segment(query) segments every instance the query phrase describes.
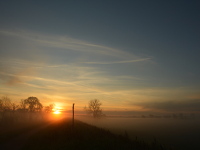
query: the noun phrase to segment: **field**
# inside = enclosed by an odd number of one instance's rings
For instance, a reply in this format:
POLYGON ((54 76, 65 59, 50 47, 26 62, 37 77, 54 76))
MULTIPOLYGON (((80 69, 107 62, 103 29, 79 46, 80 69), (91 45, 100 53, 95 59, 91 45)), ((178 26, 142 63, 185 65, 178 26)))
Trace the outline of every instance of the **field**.
POLYGON ((167 149, 162 145, 155 140, 151 142, 146 142, 137 139, 131 140, 126 132, 122 135, 114 134, 107 130, 94 126, 85 123, 77 120, 76 119, 74 127, 72 125, 71 119, 62 119, 62 120, 51 122, 53 121, 33 122, 29 122, 21 124, 16 124, 14 127, 12 124, 5 126, 1 126, 1 130, 0 139, 1 150, 13 150, 11 149, 20 150, 60 150, 69 149, 78 150, 82 149, 93 150, 103 150, 107 149, 124 150, 128 149, 137 150, 162 150, 167 149))
POLYGON ((125 118, 121 117, 115 118, 110 118, 100 119, 96 121, 95 121, 86 117, 80 117, 79 119, 92 125, 107 129, 116 134, 123 134, 127 131, 129 138, 130 138, 134 140, 137 136, 142 140, 151 142, 155 139, 160 143, 164 144, 166 148, 166 146, 171 148, 172 147, 181 150, 200 149, 200 145, 199 141, 200 137, 200 119, 198 118, 183 119, 163 118, 125 118))

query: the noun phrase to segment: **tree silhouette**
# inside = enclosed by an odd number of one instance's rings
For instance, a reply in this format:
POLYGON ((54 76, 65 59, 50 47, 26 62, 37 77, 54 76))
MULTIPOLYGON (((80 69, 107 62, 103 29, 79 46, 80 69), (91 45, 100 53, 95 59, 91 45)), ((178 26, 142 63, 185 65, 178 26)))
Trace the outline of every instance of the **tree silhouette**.
POLYGON ((98 99, 92 99, 94 100, 90 100, 88 104, 88 107, 85 107, 86 112, 90 114, 93 114, 91 115, 95 118, 99 118, 105 115, 102 113, 102 109, 100 108, 102 104, 98 99))
POLYGON ((20 108, 17 110, 23 112, 27 112, 28 110, 27 106, 26 105, 25 100, 21 99, 20 104, 20 108))
POLYGON ((55 106, 55 104, 50 104, 49 106, 45 106, 45 112, 49 113, 52 112, 55 106))
POLYGON ((2 111, 11 110, 12 106, 11 99, 6 96, 3 96, 0 100, 0 110, 2 111))
POLYGON ((28 97, 28 98, 22 101, 21 104, 23 107, 22 108, 29 111, 30 112, 38 112, 42 111, 43 105, 42 105, 37 97, 28 97))
POLYGON ((17 110, 18 106, 17 104, 12 102, 10 98, 6 96, 4 96, 0 98, 0 122, 5 122, 3 123, 8 122, 9 122, 14 120, 16 116, 15 115, 15 111, 17 110))
POLYGON ((11 111, 11 106, 12 108, 11 103, 10 97, 9 99, 7 96, 4 96, 0 98, 0 116, 1 120, 0 121, 5 122, 6 122, 10 119, 10 115, 7 114, 11 111))

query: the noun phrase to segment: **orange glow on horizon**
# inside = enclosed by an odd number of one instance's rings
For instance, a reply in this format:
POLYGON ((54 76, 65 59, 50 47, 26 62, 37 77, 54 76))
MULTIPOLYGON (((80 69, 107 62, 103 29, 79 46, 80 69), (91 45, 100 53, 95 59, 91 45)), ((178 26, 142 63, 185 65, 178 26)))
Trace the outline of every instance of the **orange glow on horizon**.
POLYGON ((53 110, 53 114, 60 114, 61 113, 60 108, 61 107, 55 107, 53 110))
POLYGON ((62 113, 58 110, 56 110, 52 113, 57 114, 59 114, 62 113))

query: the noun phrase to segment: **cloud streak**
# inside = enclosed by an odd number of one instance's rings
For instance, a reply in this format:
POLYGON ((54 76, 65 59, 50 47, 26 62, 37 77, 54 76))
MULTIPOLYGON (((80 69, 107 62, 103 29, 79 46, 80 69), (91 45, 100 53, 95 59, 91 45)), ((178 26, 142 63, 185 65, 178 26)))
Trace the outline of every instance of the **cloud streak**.
POLYGON ((138 62, 147 61, 151 59, 152 58, 143 58, 143 59, 129 60, 125 61, 121 61, 107 62, 84 62, 82 63, 89 64, 101 64, 99 65, 103 64, 102 65, 106 64, 104 65, 109 64, 118 64, 131 63, 138 62))
POLYGON ((0 30, 0 36, 4 38, 6 43, 4 46, 8 49, 10 53, 6 54, 7 57, 1 56, 0 65, 0 83, 4 83, 0 87, 5 87, 3 93, 7 93, 9 88, 13 93, 32 94, 60 95, 66 97, 70 97, 77 100, 82 99, 88 100, 93 98, 108 99, 108 101, 115 101, 115 104, 125 104, 124 100, 133 98, 129 95, 133 93, 123 93, 123 90, 131 90, 133 83, 142 82, 142 77, 134 74, 122 73, 118 74, 118 68, 116 69, 116 73, 114 73, 107 68, 104 68, 100 66, 93 66, 90 64, 98 64, 102 65, 113 64, 124 64, 150 61, 152 58, 148 57, 142 58, 124 51, 100 45, 98 45, 64 36, 42 34, 38 33, 20 30, 12 31, 4 30, 0 30))
POLYGON ((36 88, 40 88, 45 89, 43 88, 49 89, 53 89, 55 90, 64 88, 65 90, 69 88, 70 89, 72 89, 73 86, 73 91, 78 92, 76 91, 83 93, 88 92, 99 93, 109 95, 109 92, 106 92, 99 89, 95 87, 91 87, 91 86, 85 84, 84 81, 81 85, 81 82, 71 81, 64 81, 52 79, 45 78, 33 76, 19 75, 20 74, 14 75, 16 74, 10 74, 2 72, 0 72, 1 79, 3 79, 5 84, 10 85, 23 84, 27 86, 35 87, 36 88), (26 82, 31 81, 29 80, 36 81, 40 81, 40 84, 42 85, 31 84, 26 82))
POLYGON ((145 109, 158 110, 165 111, 173 113, 174 112, 200 112, 200 99, 189 99, 187 100, 172 100, 164 101, 148 102, 137 104, 134 105, 142 107, 145 109))
POLYGON ((0 30, 0 34, 3 35, 14 37, 22 38, 26 40, 30 40, 44 46, 49 47, 62 48, 68 51, 74 51, 85 52, 94 54, 98 54, 116 57, 123 58, 130 58, 137 59, 138 57, 138 56, 131 54, 127 52, 112 48, 100 45, 95 44, 91 44, 91 43, 75 39, 65 36, 49 35, 41 34, 33 32, 21 30, 12 31, 6 30, 0 30))
POLYGON ((17 73, 13 74, 7 73, 0 71, 0 76, 2 81, 3 80, 5 84, 11 86, 24 83, 32 79, 34 77, 28 75, 33 75, 35 74, 35 70, 33 68, 29 67, 29 68, 24 69, 17 73))

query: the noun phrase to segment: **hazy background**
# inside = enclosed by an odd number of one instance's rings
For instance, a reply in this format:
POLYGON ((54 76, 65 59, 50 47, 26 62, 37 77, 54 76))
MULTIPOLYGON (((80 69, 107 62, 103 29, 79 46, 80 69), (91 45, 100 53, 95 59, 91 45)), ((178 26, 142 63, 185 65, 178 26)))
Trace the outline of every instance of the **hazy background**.
POLYGON ((162 144, 171 147, 177 148, 177 150, 180 150, 199 149, 200 147, 199 141, 200 137, 200 118, 192 119, 180 119, 168 118, 170 119, 162 118, 124 118, 122 117, 98 119, 98 120, 92 118, 84 117, 77 117, 77 119, 102 128, 108 129, 114 133, 125 135, 125 131, 127 133, 130 138, 135 139, 136 137, 147 142, 151 142, 155 139, 162 144))

